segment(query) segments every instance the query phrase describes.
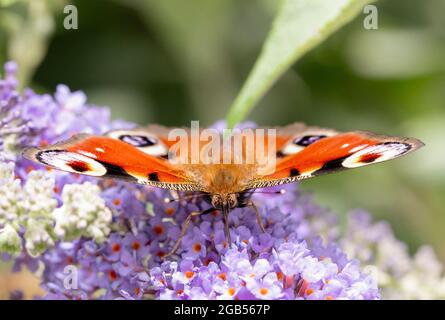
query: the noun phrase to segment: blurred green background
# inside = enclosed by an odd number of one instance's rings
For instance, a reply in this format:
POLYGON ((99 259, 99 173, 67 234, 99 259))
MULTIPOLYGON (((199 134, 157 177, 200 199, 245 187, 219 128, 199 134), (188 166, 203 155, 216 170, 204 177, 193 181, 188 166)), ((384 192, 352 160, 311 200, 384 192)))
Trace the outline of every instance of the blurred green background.
MULTIPOLYGON (((187 125, 192 120, 200 120, 203 126, 223 118, 255 61, 279 2, 275 0, 241 1, 229 0, 93 0, 66 1, 62 0, 0 0, 0 63, 12 58, 20 64, 22 80, 39 92, 53 92, 58 83, 68 84, 73 90, 85 90, 91 103, 110 106, 114 116, 142 124, 154 122, 172 126, 187 125), (73 3, 78 9, 78 30, 66 30, 63 26, 63 7, 73 3)), ((378 30, 365 30, 363 26, 364 13, 304 57, 279 81, 253 111, 249 118, 262 125, 282 125, 297 121, 344 130, 362 129, 381 133, 418 137, 426 143, 426 147, 413 155, 383 164, 323 177, 302 183, 301 187, 312 192, 318 203, 330 208, 343 218, 350 209, 363 208, 390 222, 399 238, 407 242, 412 250, 425 243, 432 244, 439 256, 445 260, 445 0, 382 0, 376 3, 378 10, 378 30)))

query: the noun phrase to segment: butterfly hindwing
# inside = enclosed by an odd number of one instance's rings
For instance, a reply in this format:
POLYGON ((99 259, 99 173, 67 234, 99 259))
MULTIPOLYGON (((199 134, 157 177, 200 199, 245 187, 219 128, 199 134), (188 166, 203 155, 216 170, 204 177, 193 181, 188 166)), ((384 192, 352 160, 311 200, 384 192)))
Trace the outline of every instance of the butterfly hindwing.
POLYGON ((334 130, 316 127, 309 127, 302 123, 297 123, 282 127, 276 128, 276 136, 277 160, 280 161, 287 157, 292 156, 301 151, 311 144, 319 140, 338 134, 338 132, 334 130))
POLYGON ((29 159, 48 166, 65 171, 92 176, 117 178, 168 189, 181 190, 198 190, 199 186, 188 178, 185 172, 176 168, 165 159, 149 154, 129 143, 112 137, 81 134, 75 136, 68 140, 57 144, 41 148, 32 148, 25 151, 24 155, 29 159))
POLYGON ((156 157, 167 158, 169 148, 172 142, 168 140, 168 136, 169 128, 156 125, 150 125, 150 126, 131 129, 114 130, 106 133, 105 136, 124 142, 131 145, 141 151, 149 155, 156 157))

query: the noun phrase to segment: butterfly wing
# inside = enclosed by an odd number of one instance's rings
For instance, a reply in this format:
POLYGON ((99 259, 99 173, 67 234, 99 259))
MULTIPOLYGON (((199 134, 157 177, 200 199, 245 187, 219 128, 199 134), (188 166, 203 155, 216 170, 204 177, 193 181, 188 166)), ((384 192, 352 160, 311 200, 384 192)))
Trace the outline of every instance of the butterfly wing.
POLYGON ((117 178, 167 189, 176 190, 198 191, 201 187, 190 179, 184 171, 178 168, 163 157, 167 155, 164 144, 156 143, 159 139, 154 135, 134 130, 127 130, 121 139, 110 136, 98 136, 82 134, 77 135, 66 141, 41 148, 32 148, 25 150, 24 156, 31 160, 60 170, 92 176, 117 178))
POLYGON ((107 132, 105 136, 118 140, 119 140, 131 145, 144 153, 155 157, 164 158, 164 159, 168 157, 168 151, 170 146, 177 141, 168 139, 168 133, 174 128, 169 128, 157 125, 148 125, 150 126, 131 129, 115 130, 107 132))
POLYGON ((246 189, 266 187, 288 183, 346 169, 360 167, 396 158, 421 148, 423 144, 419 139, 379 135, 368 132, 359 131, 340 133, 330 129, 324 129, 313 127, 306 127, 302 124, 296 124, 278 130, 276 139, 277 153, 276 170, 271 174, 258 176, 246 185, 246 189))

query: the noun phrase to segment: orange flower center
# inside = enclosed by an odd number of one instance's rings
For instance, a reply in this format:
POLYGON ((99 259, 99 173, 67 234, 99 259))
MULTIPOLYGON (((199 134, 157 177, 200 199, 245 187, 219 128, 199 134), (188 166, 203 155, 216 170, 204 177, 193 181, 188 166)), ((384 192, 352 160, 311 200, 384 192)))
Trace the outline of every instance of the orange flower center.
POLYGON ((166 254, 166 253, 162 251, 158 251, 156 254, 156 256, 157 256, 161 258, 165 256, 166 254))
POLYGON ((186 270, 185 275, 187 279, 191 279, 194 275, 194 272, 192 271, 187 271, 186 270))
POLYGON ((116 280, 118 276, 116 272, 114 270, 110 270, 108 274, 111 281, 112 281, 116 280))
POLYGON ((141 246, 139 242, 138 241, 134 241, 131 246, 133 250, 139 250, 141 246))
POLYGON ((325 300, 333 300, 335 299, 331 296, 327 296, 326 295, 325 300))
POLYGON ((157 225, 155 226, 154 226, 153 230, 155 234, 160 235, 162 235, 164 233, 164 229, 162 225, 157 225))
POLYGON ((119 206, 121 204, 121 200, 118 198, 117 198, 113 200, 113 204, 116 206, 119 206))
POLYGON ((306 291, 306 295, 308 296, 312 294, 313 294, 314 290, 310 288, 309 287, 306 291))
POLYGON ((193 250, 198 253, 201 251, 202 247, 200 243, 195 243, 193 247, 193 250))
POLYGON ((168 215, 173 215, 175 211, 175 209, 171 207, 169 207, 165 209, 165 213, 168 215))
POLYGON ((234 290, 236 289, 232 287, 230 288, 229 288, 227 292, 228 292, 228 295, 233 296, 234 295, 236 290, 234 290))
POLYGON ((263 295, 267 295, 269 291, 267 288, 261 288, 260 290, 260 294, 263 295))
POLYGON ((114 252, 118 252, 122 249, 121 248, 120 244, 116 244, 118 243, 112 245, 112 251, 114 252))
POLYGON ((39 145, 41 146, 39 147, 44 147, 48 145, 49 144, 48 141, 44 140, 42 140, 39 145))
POLYGON ((218 277, 224 281, 226 281, 227 277, 226 273, 220 273, 219 275, 218 273, 218 277))

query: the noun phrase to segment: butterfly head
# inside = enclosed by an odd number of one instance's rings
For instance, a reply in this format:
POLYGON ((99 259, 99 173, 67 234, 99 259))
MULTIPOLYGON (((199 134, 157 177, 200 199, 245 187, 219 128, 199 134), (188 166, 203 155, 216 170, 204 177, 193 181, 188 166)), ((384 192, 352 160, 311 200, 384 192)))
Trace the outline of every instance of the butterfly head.
POLYGON ((230 193, 226 194, 215 194, 211 195, 211 203, 214 208, 220 210, 227 212, 234 208, 238 206, 238 202, 237 195, 234 193, 230 193))

